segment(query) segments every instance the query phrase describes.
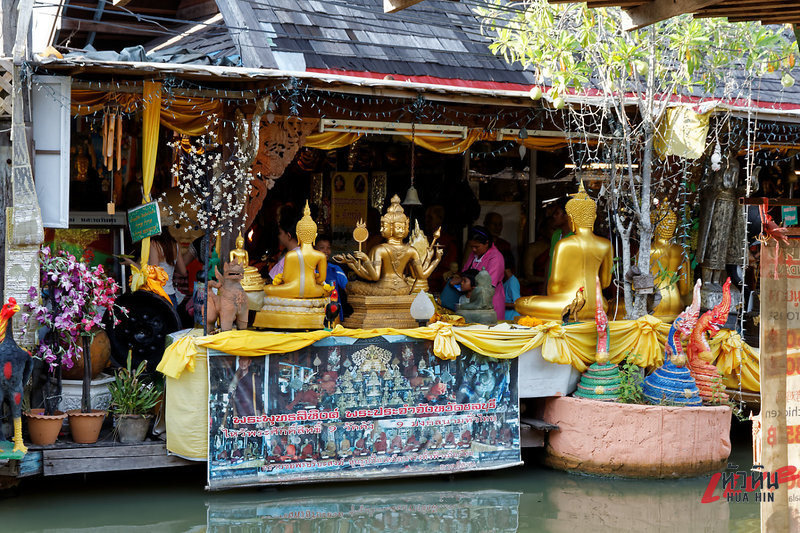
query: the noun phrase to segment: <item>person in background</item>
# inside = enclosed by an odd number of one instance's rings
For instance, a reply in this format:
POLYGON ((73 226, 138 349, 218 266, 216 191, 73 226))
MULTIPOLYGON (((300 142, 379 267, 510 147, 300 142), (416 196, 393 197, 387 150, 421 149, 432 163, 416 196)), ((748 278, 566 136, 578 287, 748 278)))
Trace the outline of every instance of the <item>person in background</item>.
POLYGON ((327 235, 317 236, 315 249, 325 254, 327 259, 327 264, 326 283, 331 284, 335 283, 340 303, 340 319, 344 320, 344 309, 347 304, 346 289, 348 280, 346 275, 342 268, 335 264, 330 260, 332 249, 331 245, 332 241, 331 237, 327 235))
POLYGON ((514 304, 517 299, 521 297, 520 285, 519 281, 515 275, 515 261, 510 251, 503 254, 505 265, 503 287, 504 285, 505 303, 505 320, 512 321, 520 314, 514 308, 514 304))
POLYGON ((494 244, 501 253, 511 252, 511 245, 508 241, 504 240, 501 236, 503 229, 503 216, 496 212, 488 212, 484 218, 484 227, 488 230, 492 237, 494 244))
POLYGON ((274 280, 277 275, 283 273, 284 264, 286 253, 300 247, 296 235, 296 225, 299 220, 293 212, 282 212, 280 217, 278 237, 279 244, 284 251, 284 253, 278 262, 269 272, 270 278, 274 280))
POLYGON ((468 269, 461 274, 460 295, 458 306, 468 302, 471 296, 472 291, 476 284, 475 278, 479 272, 477 269, 468 269))
MULTIPOLYGON (((161 268, 167 273, 168 279, 163 288, 177 312, 178 305, 183 298, 183 294, 177 293, 173 282, 176 271, 180 276, 186 276, 187 272, 183 256, 180 252, 178 244, 165 227, 161 234, 151 237, 148 264, 153 266, 157 266, 161 268)), ((123 263, 140 268, 139 264, 124 257, 123 263)))
MULTIPOLYGON (((471 251, 463 267, 462 272, 472 269, 479 270, 485 269, 490 274, 495 292, 493 299, 493 306, 497 314, 498 320, 504 320, 505 314, 505 295, 503 285, 503 280, 505 267, 503 256, 493 243, 492 236, 486 228, 481 226, 473 226, 469 232, 469 243, 471 251)), ((456 279, 454 276, 451 283, 456 279)))

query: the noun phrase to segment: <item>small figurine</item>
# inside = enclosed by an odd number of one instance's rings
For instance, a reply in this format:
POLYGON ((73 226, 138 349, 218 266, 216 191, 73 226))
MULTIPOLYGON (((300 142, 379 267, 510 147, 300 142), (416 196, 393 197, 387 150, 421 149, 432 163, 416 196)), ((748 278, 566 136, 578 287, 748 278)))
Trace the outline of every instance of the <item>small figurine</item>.
POLYGON ((577 318, 578 314, 583 308, 585 306, 586 300, 584 291, 584 287, 579 287, 575 294, 575 297, 569 305, 565 306, 561 313, 563 324, 565 325, 578 322, 577 318))
POLYGON ((0 310, 0 320, 4 337, 0 346, 0 367, 3 371, 0 375, 0 408, 5 400, 12 415, 14 432, 12 453, 28 453, 22 438, 21 404, 25 384, 31 376, 33 364, 29 353, 18 346, 14 340, 11 328, 9 327, 11 318, 20 310, 15 298, 9 298, 7 303, 0 310))
POLYGON ((340 316, 340 303, 338 299, 338 291, 337 291, 334 282, 330 297, 330 303, 327 304, 325 310, 325 316, 324 327, 329 330, 333 328, 338 323, 340 316))
POLYGON ((244 268, 240 262, 227 262, 223 268, 223 272, 221 276, 217 268, 216 274, 218 281, 209 281, 208 285, 218 289, 217 294, 209 293, 208 306, 207 326, 210 331, 219 318, 221 331, 228 331, 232 329, 235 320, 237 329, 242 330, 247 329, 248 313, 248 301, 244 290, 241 285, 244 272, 244 268))
POLYGON ((240 230, 236 239, 235 244, 236 248, 230 251, 229 256, 229 262, 233 263, 237 262, 240 263, 243 267, 247 267, 249 264, 249 256, 248 252, 244 248, 244 239, 240 230))

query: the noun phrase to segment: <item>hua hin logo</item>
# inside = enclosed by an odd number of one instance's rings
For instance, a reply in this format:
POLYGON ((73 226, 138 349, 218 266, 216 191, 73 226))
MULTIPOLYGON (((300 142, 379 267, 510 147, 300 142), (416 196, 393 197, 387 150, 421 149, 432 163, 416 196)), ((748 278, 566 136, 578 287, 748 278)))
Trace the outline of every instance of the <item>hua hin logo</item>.
POLYGON ((738 465, 728 465, 729 471, 713 474, 701 499, 701 503, 711 503, 725 498, 729 502, 774 502, 774 493, 781 485, 788 484, 789 489, 799 486, 800 472, 797 467, 790 465, 779 468, 773 472, 762 471, 763 465, 754 465, 750 471, 736 471, 738 465), (719 486, 723 487, 721 495, 715 494, 719 486))

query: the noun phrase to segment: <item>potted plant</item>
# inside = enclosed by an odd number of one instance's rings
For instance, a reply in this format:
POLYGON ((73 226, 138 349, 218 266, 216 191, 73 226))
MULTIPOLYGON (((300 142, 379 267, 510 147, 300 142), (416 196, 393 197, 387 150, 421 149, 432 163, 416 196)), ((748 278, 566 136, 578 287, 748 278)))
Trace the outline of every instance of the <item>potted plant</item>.
MULTIPOLYGON (((39 255, 43 289, 41 293, 33 286, 29 291, 30 300, 25 306, 27 313, 22 317, 25 327, 33 326, 40 330, 39 343, 33 354, 49 365, 49 370, 57 375, 61 366, 71 368, 80 357, 83 363, 83 386, 80 409, 69 410, 70 430, 74 441, 81 443, 96 443, 105 415, 105 411, 91 408, 91 357, 81 357, 89 352, 89 346, 96 331, 104 329, 103 315, 107 312, 114 316, 115 311, 125 311, 114 303, 120 288, 118 284, 107 276, 101 264, 93 267, 63 250, 52 253, 49 247, 43 247, 39 255)), ((55 408, 52 402, 45 401, 44 414, 50 414, 55 408)), ((44 396, 53 397, 48 389, 44 396)))
POLYGON ((131 369, 131 354, 129 351, 126 367, 117 370, 114 381, 108 385, 111 396, 111 410, 115 417, 116 423, 116 431, 120 442, 126 443, 143 442, 146 436, 152 416, 151 411, 161 400, 162 390, 145 373, 147 361, 142 361, 135 370, 131 369))

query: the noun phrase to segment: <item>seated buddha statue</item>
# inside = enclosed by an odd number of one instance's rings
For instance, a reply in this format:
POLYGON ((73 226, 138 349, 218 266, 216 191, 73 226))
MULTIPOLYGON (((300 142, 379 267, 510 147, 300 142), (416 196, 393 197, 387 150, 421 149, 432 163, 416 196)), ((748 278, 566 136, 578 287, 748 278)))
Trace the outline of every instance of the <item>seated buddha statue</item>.
MULTIPOLYGON (((655 225, 653 242, 651 246, 650 263, 650 271, 653 276, 655 286, 660 292, 661 299, 658 305, 649 313, 665 322, 673 322, 678 315, 683 311, 684 305, 683 298, 691 292, 691 269, 689 261, 685 256, 682 247, 672 241, 677 225, 677 217, 675 212, 665 207, 661 207, 653 211, 651 219, 655 225)), ((610 307, 617 310, 615 314, 616 319, 623 319, 627 314, 624 299, 620 298, 616 304, 610 307)))
POLYGON ((273 285, 265 286, 264 290, 266 297, 297 298, 320 298, 331 294, 324 287, 327 270, 327 259, 325 254, 312 248, 317 236, 317 225, 311 217, 308 202, 306 203, 303 216, 296 226, 297 238, 300 246, 286 253, 283 273, 281 277, 273 281, 273 285))
POLYGON ((327 259, 325 254, 312 248, 317 236, 317 226, 311 217, 308 203, 306 203, 303 216, 296 226, 296 233, 299 246, 285 255, 283 272, 274 279, 272 284, 263 287, 263 299, 251 325, 256 328, 287 329, 322 329, 325 318, 325 308, 330 302, 331 287, 324 284, 327 271, 327 259))
MULTIPOLYGON (((582 287, 585 291, 585 304, 577 316, 578 320, 594 321, 596 305, 596 277, 599 277, 601 286, 606 287, 611 283, 612 253, 612 246, 609 240, 593 234, 593 228, 596 217, 596 203, 589 197, 581 182, 578 193, 566 204, 566 210, 573 234, 560 240, 554 248, 551 273, 547 286, 547 295, 522 297, 516 301, 515 308, 521 315, 532 316, 542 320, 561 321, 563 309, 574 300, 576 294, 582 287)), ((607 303, 601 294, 601 300, 605 309, 607 303)))
POLYGON ((244 273, 241 285, 245 291, 261 291, 264 287, 264 281, 257 268, 249 265, 249 254, 244 248, 244 239, 240 230, 235 242, 235 249, 231 250, 229 254, 229 263, 239 263, 244 266, 244 273))
POLYGON ((403 241, 409 232, 409 219, 404 213, 399 197, 395 194, 385 214, 381 219, 381 235, 387 241, 373 247, 369 256, 365 253, 360 251, 349 254, 342 254, 334 257, 335 261, 347 264, 363 281, 354 281, 347 284, 348 295, 379 296, 387 296, 410 295, 414 289, 422 289, 415 280, 426 280, 438 265, 443 254, 443 248, 429 247, 423 258, 418 250, 403 241))

